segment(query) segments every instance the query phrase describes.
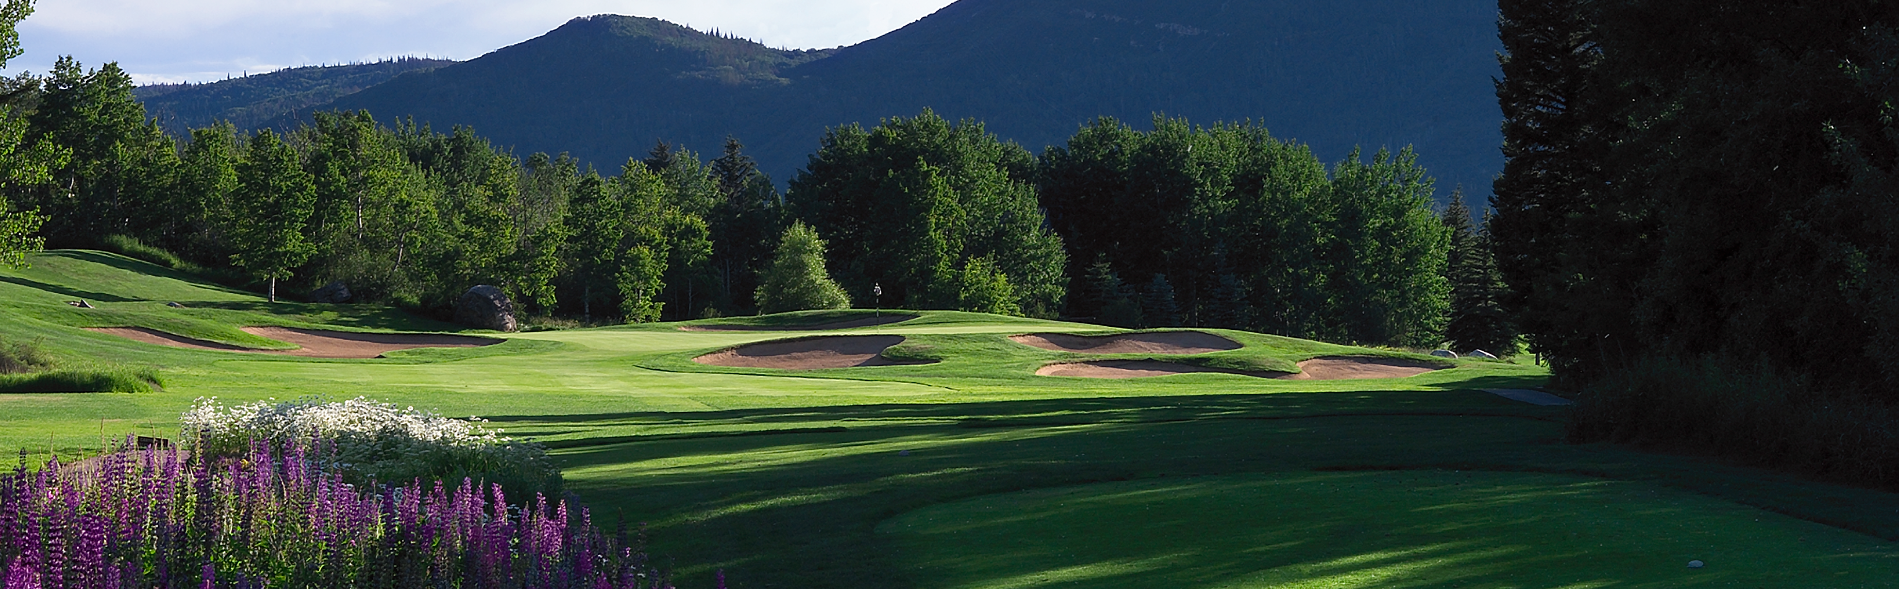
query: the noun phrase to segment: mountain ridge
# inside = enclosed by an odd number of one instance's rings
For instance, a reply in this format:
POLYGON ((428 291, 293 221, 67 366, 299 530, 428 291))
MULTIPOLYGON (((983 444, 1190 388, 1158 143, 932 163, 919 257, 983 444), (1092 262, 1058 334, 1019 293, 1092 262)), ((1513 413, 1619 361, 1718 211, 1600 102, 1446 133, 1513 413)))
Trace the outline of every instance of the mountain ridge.
POLYGON ((438 127, 465 125, 518 152, 565 152, 610 170, 662 140, 709 152, 731 134, 781 183, 801 167, 827 128, 934 110, 946 118, 982 120, 990 131, 1035 151, 1064 141, 1086 122, 1108 115, 1142 128, 1158 112, 1208 125, 1217 121, 1258 121, 1280 137, 1308 144, 1326 160, 1341 160, 1355 149, 1414 146, 1446 195, 1454 183, 1484 194, 1501 165, 1499 113, 1491 83, 1497 73, 1494 1, 1456 0, 1423 6, 1389 0, 1272 0, 1244 3, 1203 0, 1156 5, 1132 0, 962 0, 884 36, 848 47, 813 52, 775 49, 751 41, 708 34, 652 18, 600 15, 575 19, 549 33, 462 63, 401 77, 296 114, 332 109, 366 109, 384 121, 410 117, 438 127))

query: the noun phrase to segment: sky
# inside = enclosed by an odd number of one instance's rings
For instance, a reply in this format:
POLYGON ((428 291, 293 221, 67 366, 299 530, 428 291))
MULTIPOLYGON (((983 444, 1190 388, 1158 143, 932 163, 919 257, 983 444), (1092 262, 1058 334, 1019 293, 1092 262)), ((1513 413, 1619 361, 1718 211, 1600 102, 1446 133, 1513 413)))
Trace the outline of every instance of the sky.
POLYGON ((35 13, 18 26, 25 55, 8 63, 4 73, 47 72, 61 55, 70 55, 89 68, 114 60, 140 84, 213 81, 290 67, 370 61, 397 56, 422 56, 466 60, 540 35, 576 17, 609 14, 656 17, 702 30, 715 29, 783 48, 828 48, 855 44, 895 30, 950 4, 952 0, 37 0, 35 13))

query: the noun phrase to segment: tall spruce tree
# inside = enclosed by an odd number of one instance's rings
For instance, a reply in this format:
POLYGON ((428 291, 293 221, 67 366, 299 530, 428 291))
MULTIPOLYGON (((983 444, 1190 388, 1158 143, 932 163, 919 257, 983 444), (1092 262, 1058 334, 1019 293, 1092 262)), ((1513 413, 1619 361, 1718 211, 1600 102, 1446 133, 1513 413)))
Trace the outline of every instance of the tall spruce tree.
POLYGON ((1446 267, 1446 275, 1451 287, 1450 312, 1446 327, 1445 339, 1456 349, 1465 351, 1482 350, 1503 356, 1514 354, 1516 335, 1510 327, 1501 302, 1505 288, 1497 271, 1486 231, 1472 225, 1470 209, 1464 204, 1464 196, 1461 189, 1454 193, 1442 216, 1444 225, 1451 230, 1451 242, 1446 267))
POLYGON ((743 153, 743 145, 735 138, 728 138, 722 156, 712 162, 711 167, 722 197, 706 220, 714 238, 711 265, 718 277, 720 305, 729 313, 749 310, 755 306, 751 299, 758 282, 758 274, 771 256, 776 239, 783 231, 783 210, 771 179, 758 169, 754 160, 743 153))
POLYGON ((1142 291, 1141 305, 1143 324, 1147 327, 1169 327, 1179 325, 1179 309, 1175 294, 1175 290, 1164 274, 1155 274, 1142 291))
POLYGON ((315 207, 315 188, 309 174, 301 168, 297 154, 268 128, 251 137, 243 160, 235 168, 237 185, 232 197, 234 213, 228 232, 236 252, 232 263, 269 282, 268 300, 275 304, 278 280, 287 278, 315 252, 315 247, 303 233, 315 207))
POLYGON ((1646 234, 1638 228, 1645 212, 1614 201, 1604 164, 1617 131, 1605 103, 1608 82, 1600 78, 1602 50, 1597 32, 1600 3, 1594 0, 1499 0, 1499 34, 1505 51, 1499 57, 1504 76, 1495 86, 1503 117, 1505 168, 1493 185, 1493 218, 1488 227, 1499 270, 1512 289, 1506 306, 1534 350, 1551 357, 1560 370, 1581 369, 1584 360, 1623 356, 1636 351, 1628 310, 1634 307, 1634 290, 1641 270, 1627 268, 1641 252, 1646 234))

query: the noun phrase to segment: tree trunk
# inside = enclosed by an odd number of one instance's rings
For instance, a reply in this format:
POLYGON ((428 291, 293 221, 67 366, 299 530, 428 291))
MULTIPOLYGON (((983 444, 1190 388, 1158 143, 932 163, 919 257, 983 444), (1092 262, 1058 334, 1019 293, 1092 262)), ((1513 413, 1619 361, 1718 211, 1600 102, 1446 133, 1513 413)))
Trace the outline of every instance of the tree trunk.
POLYGON ((277 293, 277 278, 273 276, 269 279, 268 296, 268 301, 273 304, 277 302, 276 291, 277 293))

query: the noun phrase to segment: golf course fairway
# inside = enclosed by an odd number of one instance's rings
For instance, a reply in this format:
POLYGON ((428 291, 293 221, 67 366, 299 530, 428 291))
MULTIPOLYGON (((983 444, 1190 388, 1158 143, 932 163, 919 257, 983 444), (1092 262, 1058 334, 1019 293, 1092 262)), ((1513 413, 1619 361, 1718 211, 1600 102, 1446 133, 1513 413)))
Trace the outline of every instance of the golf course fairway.
POLYGON ((1350 587, 1797 587, 1889 587, 1899 555, 1888 542, 1681 491, 1566 475, 1431 470, 1425 471, 1324 472, 1098 484, 988 496, 914 511, 885 522, 878 531, 892 538, 909 574, 923 587, 973 589, 1057 586, 1078 588, 1148 586, 1312 589, 1350 587))
POLYGON ((128 434, 176 438, 180 413, 205 396, 227 405, 267 399, 364 397, 452 416, 480 416, 506 435, 544 443, 564 470, 566 489, 605 526, 643 524, 653 553, 686 589, 712 587, 720 570, 731 588, 1245 587, 1350 588, 1899 587, 1899 495, 1702 458, 1567 441, 1566 408, 1529 405, 1484 391, 1544 387, 1548 371, 1525 362, 1434 359, 1411 350, 1354 347, 1224 329, 1120 330, 1085 324, 947 311, 835 311, 504 334, 479 332, 385 306, 278 303, 113 253, 62 250, 33 255, 28 269, 0 270, 0 339, 38 345, 64 369, 130 375, 144 384, 137 393, 0 393, 0 447, 34 464, 92 456, 128 434), (456 335, 499 339, 493 346, 393 349, 374 359, 292 356, 298 345, 259 334, 313 333, 366 340, 460 341, 456 335), (837 356, 843 352, 799 343, 843 337, 871 343, 877 362, 705 364, 696 358, 774 350, 837 356), (1113 379, 1037 375, 1051 365, 1090 363, 1184 365, 1183 374, 1113 379), (1417 367, 1404 378, 1299 379, 1300 364, 1320 359, 1417 367), (273 354, 161 346, 113 334, 149 332, 273 354))

